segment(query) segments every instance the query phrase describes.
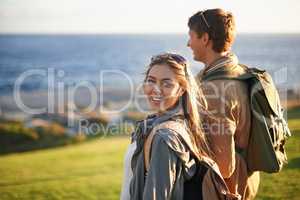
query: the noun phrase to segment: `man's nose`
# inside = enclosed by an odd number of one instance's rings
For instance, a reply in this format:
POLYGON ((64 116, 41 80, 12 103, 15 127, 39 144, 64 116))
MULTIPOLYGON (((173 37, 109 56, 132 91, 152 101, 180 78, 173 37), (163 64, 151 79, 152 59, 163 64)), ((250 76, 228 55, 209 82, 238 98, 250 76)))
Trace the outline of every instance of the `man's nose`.
POLYGON ((187 47, 190 47, 190 40, 188 40, 187 43, 187 47))

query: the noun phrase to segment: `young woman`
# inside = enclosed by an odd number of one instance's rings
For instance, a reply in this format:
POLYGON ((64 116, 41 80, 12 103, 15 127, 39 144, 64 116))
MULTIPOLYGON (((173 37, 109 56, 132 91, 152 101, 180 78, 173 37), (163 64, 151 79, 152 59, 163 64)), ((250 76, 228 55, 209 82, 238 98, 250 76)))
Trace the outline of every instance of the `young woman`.
MULTIPOLYGON (((121 199, 142 200, 163 200, 167 199, 172 200, 195 199, 222 199, 215 197, 219 195, 213 188, 213 184, 209 187, 203 187, 204 182, 208 183, 215 176, 208 173, 207 166, 200 169, 197 161, 204 160, 213 163, 209 158, 210 153, 201 125, 198 108, 199 93, 194 79, 191 74, 186 61, 182 56, 175 54, 167 53, 153 57, 146 73, 143 89, 150 106, 156 113, 149 116, 144 120, 138 123, 137 128, 132 137, 132 142, 127 153, 125 176, 127 183, 123 184, 123 188, 121 199), (189 182, 197 174, 196 187, 193 188, 193 183, 189 182)), ((227 191, 226 184, 223 188, 227 191)))

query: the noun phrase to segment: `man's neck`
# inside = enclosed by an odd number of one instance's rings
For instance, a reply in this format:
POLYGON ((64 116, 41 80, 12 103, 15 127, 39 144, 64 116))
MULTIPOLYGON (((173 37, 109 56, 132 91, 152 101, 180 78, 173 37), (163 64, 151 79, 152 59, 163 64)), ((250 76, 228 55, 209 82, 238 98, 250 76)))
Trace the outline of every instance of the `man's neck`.
POLYGON ((222 57, 226 56, 228 53, 229 52, 223 52, 219 53, 212 50, 212 51, 207 54, 207 57, 205 62, 204 63, 206 67, 210 66, 212 63, 222 57))

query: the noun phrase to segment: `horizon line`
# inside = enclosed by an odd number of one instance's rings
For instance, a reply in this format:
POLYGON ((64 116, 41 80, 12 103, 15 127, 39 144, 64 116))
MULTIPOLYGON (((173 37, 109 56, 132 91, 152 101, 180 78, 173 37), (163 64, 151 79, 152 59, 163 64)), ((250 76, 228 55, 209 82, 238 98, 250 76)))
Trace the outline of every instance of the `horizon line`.
MULTIPOLYGON (((187 35, 187 32, 0 32, 0 35, 187 35)), ((284 34, 288 34, 293 35, 300 34, 300 30, 299 32, 237 32, 237 36, 239 34, 264 34, 277 34, 275 35, 284 34)))

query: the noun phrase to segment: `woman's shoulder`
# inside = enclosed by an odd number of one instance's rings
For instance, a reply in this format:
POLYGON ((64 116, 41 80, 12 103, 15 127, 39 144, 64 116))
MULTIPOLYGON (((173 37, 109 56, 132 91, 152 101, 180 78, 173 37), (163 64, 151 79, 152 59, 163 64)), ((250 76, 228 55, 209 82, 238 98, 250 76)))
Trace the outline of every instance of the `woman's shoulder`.
POLYGON ((183 137, 186 133, 187 132, 185 124, 182 120, 178 120, 174 121, 172 120, 168 120, 155 126, 152 131, 155 131, 155 135, 159 135, 157 136, 160 137, 166 140, 170 139, 173 140, 178 140, 179 143, 182 140, 179 138, 183 137), (181 137, 179 137, 180 135, 181 137))
POLYGON ((186 141, 181 137, 180 133, 178 133, 174 130, 170 128, 163 128, 157 130, 154 136, 152 144, 152 151, 158 151, 155 153, 163 153, 161 154, 167 153, 171 153, 175 155, 180 161, 186 165, 187 165, 187 169, 194 165, 194 161, 192 158, 190 148, 186 141), (166 147, 172 151, 165 151, 166 147))
POLYGON ((177 147, 179 147, 183 142, 181 138, 179 136, 177 132, 172 129, 168 128, 163 128, 155 130, 155 134, 153 140, 155 140, 159 141, 164 142, 169 146, 172 148, 177 147))
POLYGON ((174 142, 183 143, 188 146, 190 146, 192 143, 190 135, 188 131, 188 127, 187 126, 183 120, 179 120, 173 121, 174 120, 170 120, 160 124, 156 127, 155 126, 156 135, 160 136, 161 137, 167 142, 174 142))
POLYGON ((154 128, 155 134, 154 133, 153 143, 164 143, 175 152, 183 153, 188 152, 190 143, 189 139, 186 138, 189 137, 184 124, 181 122, 172 121, 168 121, 161 124, 154 128))

